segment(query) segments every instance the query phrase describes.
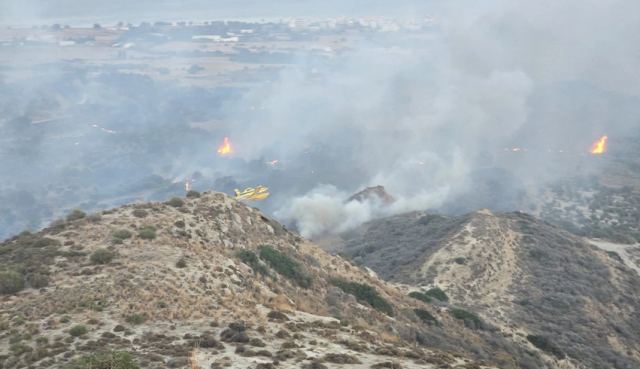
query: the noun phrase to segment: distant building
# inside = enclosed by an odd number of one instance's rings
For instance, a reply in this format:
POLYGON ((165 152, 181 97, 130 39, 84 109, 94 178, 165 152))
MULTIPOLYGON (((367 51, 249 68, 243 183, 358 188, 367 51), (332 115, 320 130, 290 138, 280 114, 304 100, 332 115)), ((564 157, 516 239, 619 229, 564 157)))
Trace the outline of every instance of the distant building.
POLYGON ((232 43, 239 42, 239 36, 223 37, 220 35, 195 35, 197 36, 192 36, 192 40, 195 41, 199 41, 220 42, 230 42, 232 43))

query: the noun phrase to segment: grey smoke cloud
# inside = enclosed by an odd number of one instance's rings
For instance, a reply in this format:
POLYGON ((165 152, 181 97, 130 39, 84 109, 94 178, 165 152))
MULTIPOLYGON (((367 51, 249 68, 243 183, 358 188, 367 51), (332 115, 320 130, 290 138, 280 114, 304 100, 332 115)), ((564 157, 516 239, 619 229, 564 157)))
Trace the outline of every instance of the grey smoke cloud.
MULTIPOLYGON (((288 10, 248 1, 245 14, 261 14, 266 9, 277 15, 322 15, 386 13, 409 19, 432 13, 437 21, 429 30, 369 33, 353 40, 348 49, 335 50, 329 41, 318 53, 297 53, 297 58, 277 75, 266 75, 265 82, 245 89, 191 88, 130 73, 122 74, 72 62, 32 67, 14 66, 0 70, 2 146, 0 150, 0 190, 8 189, 0 204, 0 219, 13 227, 10 231, 0 229, 0 238, 27 226, 33 228, 76 205, 89 210, 139 199, 158 199, 181 193, 181 181, 197 173, 196 188, 222 190, 264 184, 271 187, 272 198, 256 205, 312 238, 327 232, 343 231, 375 217, 413 210, 444 209, 477 194, 478 178, 489 177, 507 183, 498 190, 532 190, 552 180, 596 171, 603 161, 590 160, 585 153, 593 139, 608 133, 614 148, 617 139, 638 134, 640 82, 638 43, 640 32, 640 4, 629 0, 538 2, 496 0, 474 3, 459 1, 405 2, 298 2, 288 10), (388 207, 374 202, 344 203, 350 194, 371 185, 384 185, 397 201, 388 207), (40 118, 32 112, 52 111, 47 103, 70 114, 54 124, 28 124, 40 118), (230 136, 238 151, 232 159, 217 158, 214 149, 224 135, 230 136), (34 214, 31 224, 7 214, 21 207, 34 214), (192 121, 219 121, 214 132, 191 126, 192 121), (528 149, 526 154, 511 154, 503 150, 515 146, 528 149), (277 167, 265 167, 264 161, 279 160, 277 167), (93 123, 118 133, 113 135, 94 127, 93 123)), ((4 2, 0 23, 11 23, 20 18, 34 17, 40 24, 70 17, 91 24, 104 18, 119 20, 118 1, 86 10, 94 2, 52 1, 4 2)), ((141 2, 124 9, 134 19, 182 17, 191 7, 207 17, 212 6, 203 2, 141 2)), ((180 69, 190 68, 194 61, 180 54, 170 56, 180 69)), ((221 13, 211 12, 213 19, 240 7, 236 2, 221 2, 221 13)), ((496 198, 509 197, 507 193, 497 193, 496 198)))
MULTIPOLYGON (((260 116, 235 116, 240 123, 234 134, 247 150, 243 155, 256 157, 275 149, 285 162, 298 160, 310 144, 322 145, 327 150, 340 150, 342 155, 332 165, 355 169, 342 191, 354 191, 365 186, 382 184, 399 200, 386 213, 435 208, 459 195, 473 191, 472 172, 482 167, 503 166, 514 173, 530 189, 553 179, 587 173, 592 167, 577 167, 592 140, 605 133, 625 137, 638 128, 637 119, 628 113, 639 110, 630 104, 638 98, 638 54, 632 46, 640 27, 638 6, 631 1, 551 2, 495 1, 472 5, 465 2, 451 2, 439 19, 440 27, 427 38, 417 39, 403 33, 372 42, 362 42, 324 66, 301 61, 296 72, 285 72, 278 83, 251 95, 246 104, 263 106, 260 116), (524 147, 534 152, 514 163, 499 159, 503 147, 524 147), (558 158, 559 150, 570 153, 558 158)), ((320 178, 317 188, 293 198, 274 213, 284 220, 298 224, 303 235, 311 237, 327 232, 339 231, 379 215, 381 211, 370 204, 343 204, 346 192, 327 194, 326 185, 336 184, 320 178)))

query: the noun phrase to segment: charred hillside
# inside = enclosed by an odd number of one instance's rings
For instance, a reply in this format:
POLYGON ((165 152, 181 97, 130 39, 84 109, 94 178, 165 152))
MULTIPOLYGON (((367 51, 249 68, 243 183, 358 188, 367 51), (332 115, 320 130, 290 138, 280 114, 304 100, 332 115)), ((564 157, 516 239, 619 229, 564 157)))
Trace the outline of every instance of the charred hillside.
POLYGON ((481 211, 458 217, 446 217, 421 213, 413 213, 373 221, 354 231, 332 240, 332 247, 353 259, 355 263, 370 267, 387 280, 411 285, 419 293, 414 295, 441 306, 460 305, 499 328, 509 340, 524 347, 533 347, 548 357, 546 365, 551 368, 577 367, 594 368, 637 368, 640 364, 640 277, 616 252, 600 250, 585 240, 555 226, 520 212, 500 214, 481 211))

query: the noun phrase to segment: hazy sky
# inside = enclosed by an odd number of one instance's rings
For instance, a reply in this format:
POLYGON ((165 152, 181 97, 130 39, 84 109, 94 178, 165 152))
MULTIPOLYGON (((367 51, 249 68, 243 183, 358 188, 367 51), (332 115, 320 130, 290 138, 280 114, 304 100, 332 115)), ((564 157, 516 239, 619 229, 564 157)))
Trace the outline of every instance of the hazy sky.
POLYGON ((138 22, 144 20, 186 18, 201 18, 218 19, 228 17, 276 17, 299 16, 376 15, 386 15, 391 14, 400 15, 427 14, 431 7, 443 0, 402 0, 393 2, 381 0, 353 0, 303 1, 287 0, 270 1, 252 0, 187 0, 183 1, 169 0, 138 0, 134 1, 120 0, 103 1, 89 0, 85 1, 75 0, 1 0, 0 5, 0 22, 6 24, 16 24, 36 22, 63 22, 76 23, 99 21, 111 22, 120 20, 130 22, 138 22))

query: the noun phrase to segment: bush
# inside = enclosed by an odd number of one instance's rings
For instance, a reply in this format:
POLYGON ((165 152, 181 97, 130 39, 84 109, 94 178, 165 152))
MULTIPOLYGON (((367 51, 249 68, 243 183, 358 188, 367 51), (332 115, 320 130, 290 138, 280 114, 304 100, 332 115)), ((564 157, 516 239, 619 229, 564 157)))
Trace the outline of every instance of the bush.
POLYGON ((473 329, 484 329, 484 322, 475 314, 471 312, 461 309, 454 308, 450 310, 450 314, 455 318, 463 321, 466 326, 473 329))
POLYGON ((0 273, 0 294, 14 294, 20 291, 24 288, 24 280, 22 274, 15 271, 5 271, 0 273))
POLYGON ((565 356, 564 352, 557 346, 548 338, 543 336, 533 335, 528 335, 526 339, 536 347, 541 350, 551 354, 555 356, 560 359, 563 359, 565 356))
POLYGON ((186 260, 185 258, 181 258, 176 262, 175 266, 178 268, 185 268, 187 265, 186 260))
POLYGON ((155 227, 150 226, 146 226, 146 227, 141 228, 138 233, 139 237, 146 240, 152 240, 156 238, 156 231, 155 227))
POLYGON ((109 250, 105 249, 99 249, 94 252, 90 255, 90 260, 93 264, 97 264, 102 265, 110 263, 115 257, 115 253, 109 250))
POLYGON ((333 279, 331 282, 343 291, 352 295, 360 302, 365 302, 373 308, 390 316, 394 316, 393 306, 388 301, 378 294, 377 290, 373 287, 365 284, 355 282, 351 282, 341 279, 333 279))
POLYGON ((426 296, 432 297, 438 300, 443 302, 447 302, 449 300, 447 295, 446 294, 442 289, 435 287, 436 288, 432 288, 425 292, 426 296))
POLYGON ((48 246, 57 245, 61 244, 60 243, 60 242, 54 239, 44 237, 37 239, 33 244, 34 247, 40 248, 48 246))
POLYGON ((549 255, 544 251, 536 249, 534 249, 529 251, 529 256, 535 259, 540 262, 545 261, 549 259, 549 255))
POLYGON ((431 298, 424 293, 422 292, 415 291, 410 293, 409 294, 408 296, 418 300, 422 301, 426 303, 430 303, 431 302, 431 298))
POLYGON ((113 352, 106 352, 86 355, 74 361, 64 368, 66 369, 141 369, 133 360, 129 353, 112 351, 113 352))
POLYGON ((49 283, 49 281, 48 276, 43 274, 37 273, 31 273, 26 276, 27 283, 33 288, 40 288, 47 287, 49 283))
POLYGON ((292 280, 302 287, 307 289, 311 284, 311 279, 304 271, 302 265, 287 255, 271 247, 271 246, 264 245, 259 247, 259 253, 260 259, 264 260, 268 265, 274 269, 280 274, 292 280))
POLYGON ((436 287, 430 289, 425 292, 418 292, 416 291, 409 294, 410 297, 429 303, 434 299, 444 302, 448 302, 448 297, 442 289, 436 287))
POLYGON ((69 334, 73 337, 78 337, 83 335, 87 333, 88 331, 85 325, 76 325, 71 328, 70 327, 69 334))
POLYGON ((251 267, 254 272, 259 273, 263 275, 268 275, 268 271, 266 267, 261 263, 255 253, 249 250, 240 250, 237 254, 238 258, 244 263, 251 267))
POLYGON ((426 310, 420 309, 414 309, 414 312, 418 318, 420 318, 423 322, 428 324, 431 325, 437 325, 438 323, 437 319, 430 313, 426 310))
POLYGON ((184 206, 184 200, 178 197, 175 197, 166 202, 167 205, 178 208, 184 206))
POLYGON ((133 209, 132 215, 133 215, 138 218, 145 218, 148 214, 148 212, 142 209, 135 209, 134 211, 133 209))
POLYGON ((71 213, 67 215, 66 220, 69 221, 73 221, 85 218, 86 214, 86 213, 78 209, 76 209, 71 212, 71 213))
POLYGON ((102 215, 98 213, 94 213, 87 216, 86 219, 91 222, 96 223, 102 220, 102 215))
POLYGON ((201 197, 201 194, 199 192, 192 190, 191 190, 187 192, 186 197, 189 198, 197 198, 201 197))
POLYGON ((138 325, 144 323, 148 318, 146 314, 132 314, 127 316, 126 315, 125 320, 126 322, 134 325, 138 325))
POLYGON ((115 231, 112 236, 115 239, 121 240, 128 239, 132 237, 132 233, 129 230, 125 229, 122 229, 115 231))

